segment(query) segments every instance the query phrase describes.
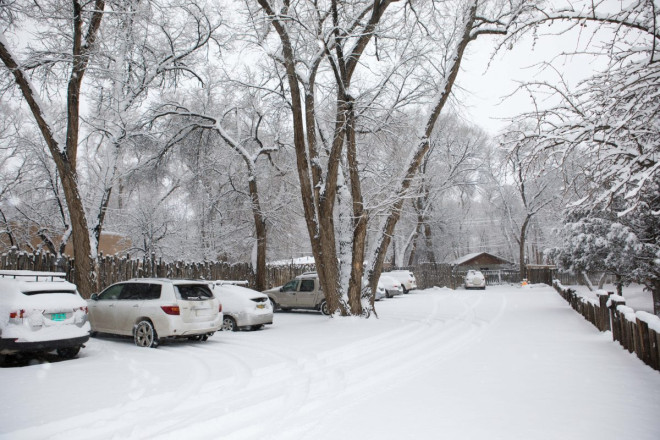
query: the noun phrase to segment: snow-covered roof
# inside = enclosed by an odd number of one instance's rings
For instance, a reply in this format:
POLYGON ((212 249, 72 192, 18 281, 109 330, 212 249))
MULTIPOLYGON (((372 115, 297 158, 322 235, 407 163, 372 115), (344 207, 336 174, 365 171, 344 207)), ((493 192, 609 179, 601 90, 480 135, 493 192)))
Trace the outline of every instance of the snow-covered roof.
POLYGON ((451 265, 461 265, 479 256, 483 255, 487 255, 502 261, 502 263, 510 264, 510 262, 502 258, 492 254, 485 252, 478 252, 474 253, 467 254, 457 259, 450 262, 451 265))
POLYGON ((481 254, 483 253, 479 252, 477 253, 472 253, 464 255, 464 256, 450 262, 450 264, 455 265, 460 265, 472 259, 481 254))

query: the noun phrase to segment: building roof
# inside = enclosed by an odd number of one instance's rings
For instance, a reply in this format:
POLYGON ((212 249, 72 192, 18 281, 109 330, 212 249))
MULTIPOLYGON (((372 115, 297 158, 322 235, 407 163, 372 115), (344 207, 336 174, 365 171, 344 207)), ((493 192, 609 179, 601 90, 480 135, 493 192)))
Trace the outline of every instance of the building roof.
POLYGON ((495 260, 499 260, 499 264, 512 264, 511 262, 495 255, 485 252, 479 252, 475 253, 465 254, 464 256, 450 262, 451 265, 455 265, 457 266, 464 265, 480 257, 488 257, 495 260))

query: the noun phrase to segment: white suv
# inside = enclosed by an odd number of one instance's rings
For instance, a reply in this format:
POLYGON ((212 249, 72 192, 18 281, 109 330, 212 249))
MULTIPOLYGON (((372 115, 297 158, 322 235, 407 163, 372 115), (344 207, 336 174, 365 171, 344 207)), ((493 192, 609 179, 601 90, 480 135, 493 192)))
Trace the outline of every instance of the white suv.
POLYGON ((466 290, 471 289, 480 289, 484 290, 486 287, 486 281, 484 276, 481 271, 475 270, 469 270, 465 276, 464 282, 464 286, 466 290))
POLYGON ((133 337, 136 345, 144 347, 157 347, 162 338, 186 338, 204 341, 222 326, 222 306, 212 293, 207 282, 195 281, 145 278, 131 280, 111 285, 99 294, 94 294, 88 302, 92 331, 129 336, 133 337))
POLYGON ((90 330, 87 313, 87 304, 79 294, 75 285, 64 280, 65 273, 38 272, 22 271, 0 271, 0 357, 20 353, 56 351, 61 358, 74 358, 89 338, 90 330))

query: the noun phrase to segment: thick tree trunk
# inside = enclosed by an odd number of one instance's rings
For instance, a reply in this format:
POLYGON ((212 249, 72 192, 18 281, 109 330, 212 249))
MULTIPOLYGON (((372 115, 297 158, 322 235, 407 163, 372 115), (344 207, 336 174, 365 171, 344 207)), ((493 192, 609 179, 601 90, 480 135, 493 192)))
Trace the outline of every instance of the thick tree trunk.
POLYGON ((525 255, 526 237, 527 229, 530 220, 530 216, 527 216, 525 219, 521 228, 519 244, 519 253, 520 275, 521 279, 527 279, 527 273, 525 261, 525 255))
POLYGON ((426 248, 427 252, 428 262, 435 264, 436 262, 432 238, 432 233, 431 228, 429 224, 425 222, 424 227, 424 231, 426 248))
MULTIPOLYGON (((362 282, 364 270, 364 264, 365 248, 367 229, 367 215, 363 208, 363 203, 360 179, 358 168, 357 149, 355 134, 355 116, 352 101, 347 110, 346 138, 347 144, 347 154, 350 182, 351 194, 353 203, 354 232, 353 237, 352 260, 352 267, 348 290, 348 294, 350 311, 352 315, 361 315, 363 312, 362 301, 362 293, 363 289, 362 282)), ((370 308, 373 309, 373 293, 370 302, 370 308)))
POLYGON ((74 260, 74 267, 73 280, 82 296, 87 299, 96 291, 95 274, 95 266, 91 254, 91 249, 89 231, 81 198, 78 189, 75 173, 64 163, 60 172, 71 223, 74 260))
POLYGON ((267 242, 266 220, 261 209, 256 178, 256 176, 252 176, 249 185, 249 190, 250 194, 257 241, 256 276, 256 290, 261 291, 266 290, 267 274, 266 262, 267 242))

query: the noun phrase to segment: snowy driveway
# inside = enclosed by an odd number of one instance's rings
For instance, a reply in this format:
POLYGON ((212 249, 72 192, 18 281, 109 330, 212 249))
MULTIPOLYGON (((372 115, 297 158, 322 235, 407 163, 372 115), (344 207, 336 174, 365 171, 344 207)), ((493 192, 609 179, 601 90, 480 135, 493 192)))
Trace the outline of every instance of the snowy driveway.
POLYGON ((660 375, 629 354, 573 311, 551 288, 492 287, 483 292, 431 289, 379 302, 377 309, 381 319, 328 319, 316 313, 277 313, 274 324, 258 332, 217 333, 206 342, 172 342, 155 349, 138 348, 128 339, 92 338, 77 360, 1 370, 0 438, 123 439, 157 438, 260 439, 406 439, 624 439, 660 439, 660 375))

